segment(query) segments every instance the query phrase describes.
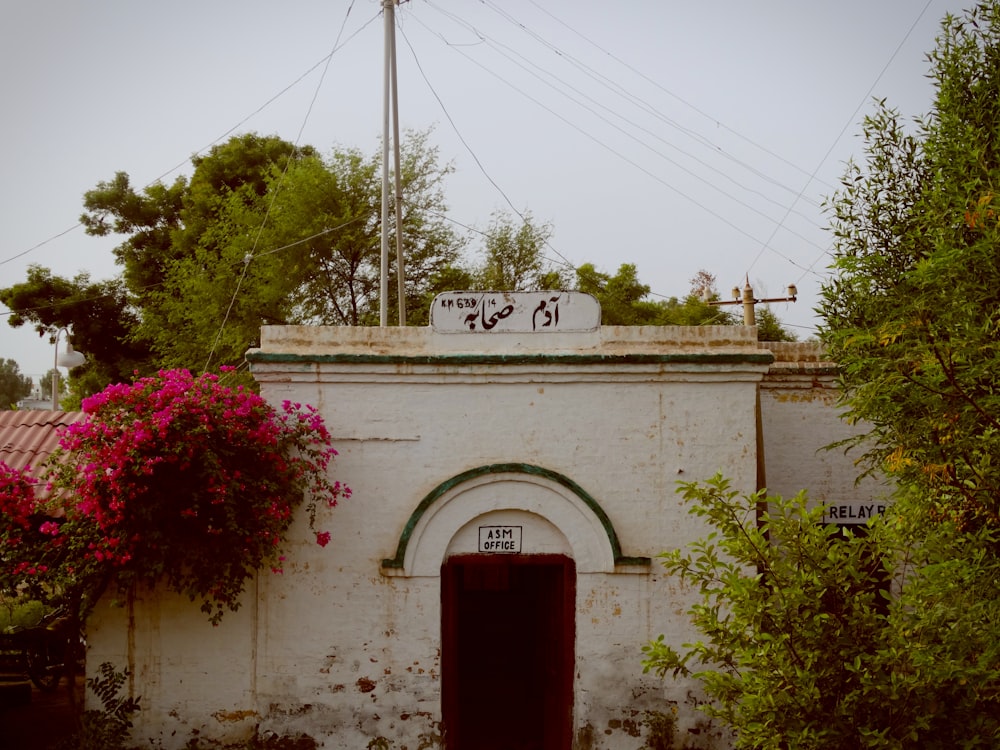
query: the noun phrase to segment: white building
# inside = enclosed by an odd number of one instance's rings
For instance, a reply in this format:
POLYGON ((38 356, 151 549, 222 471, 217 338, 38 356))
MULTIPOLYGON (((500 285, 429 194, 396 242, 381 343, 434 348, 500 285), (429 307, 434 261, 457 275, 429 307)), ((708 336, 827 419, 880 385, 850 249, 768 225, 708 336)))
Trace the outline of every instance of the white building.
POLYGON ((453 748, 636 749, 650 731, 647 712, 678 713, 679 737, 691 747, 726 747, 721 731, 692 709, 692 686, 641 674, 641 646, 661 633, 677 645, 695 637, 685 614, 693 595, 663 573, 654 556, 700 536, 704 530, 675 493, 677 480, 699 480, 723 472, 739 490, 754 491, 761 483, 784 495, 809 487, 815 499, 855 507, 873 492, 855 487, 852 459, 820 448, 848 434, 834 409, 833 370, 812 344, 758 345, 752 327, 595 327, 576 297, 564 298, 560 328, 481 314, 491 331, 439 310, 429 328, 264 327, 260 348, 247 355, 264 396, 277 405, 286 399, 318 406, 340 452, 333 471, 355 494, 320 520, 334 535, 325 550, 314 544, 302 518, 294 525, 283 575, 263 573, 249 587, 243 606, 214 629, 189 601, 155 591, 121 608, 102 607, 91 619, 88 663, 127 666, 143 706, 132 738, 178 749, 193 736, 223 740, 253 731, 309 735, 326 748, 363 748, 380 736, 397 748, 453 748))

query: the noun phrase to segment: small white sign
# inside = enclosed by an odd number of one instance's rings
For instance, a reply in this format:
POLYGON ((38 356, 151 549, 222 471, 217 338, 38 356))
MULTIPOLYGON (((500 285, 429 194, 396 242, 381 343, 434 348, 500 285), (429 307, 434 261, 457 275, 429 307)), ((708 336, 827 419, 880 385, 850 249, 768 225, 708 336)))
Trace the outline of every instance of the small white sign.
POLYGON ((601 317, 600 305, 594 296, 581 292, 559 291, 503 292, 455 292, 442 292, 433 300, 430 317, 433 331, 448 333, 531 332, 535 333, 592 331, 599 329, 601 317))
POLYGON ((828 505, 825 510, 824 523, 842 525, 864 525, 872 518, 885 512, 887 507, 885 503, 874 502, 872 503, 851 503, 828 505))
POLYGON ((480 526, 479 531, 479 551, 497 553, 520 553, 522 548, 522 526, 480 526))

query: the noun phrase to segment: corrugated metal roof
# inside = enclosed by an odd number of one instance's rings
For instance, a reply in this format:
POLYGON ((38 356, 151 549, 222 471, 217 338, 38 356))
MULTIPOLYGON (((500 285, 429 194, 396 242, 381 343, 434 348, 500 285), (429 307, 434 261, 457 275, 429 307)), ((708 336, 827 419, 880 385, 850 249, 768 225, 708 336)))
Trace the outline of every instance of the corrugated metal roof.
MULTIPOLYGON (((28 467, 35 470, 59 445, 59 428, 77 422, 84 421, 88 416, 83 412, 72 412, 41 410, 21 410, 13 411, 5 410, 0 412, 0 460, 12 468, 21 469, 28 467)), ((37 471, 33 471, 33 475, 37 478, 37 471)))

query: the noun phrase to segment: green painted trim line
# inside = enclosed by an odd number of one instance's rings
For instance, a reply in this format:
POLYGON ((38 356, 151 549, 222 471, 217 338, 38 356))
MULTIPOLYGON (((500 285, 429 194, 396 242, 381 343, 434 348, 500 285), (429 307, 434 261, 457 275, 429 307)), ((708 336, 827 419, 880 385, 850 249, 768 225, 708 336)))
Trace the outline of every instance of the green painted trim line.
POLYGON ((451 489, 478 477, 493 474, 527 474, 541 477, 557 483, 568 489, 580 498, 599 519, 608 537, 616 565, 651 565, 650 557, 626 557, 622 555, 619 541, 613 525, 601 506, 581 487, 572 480, 561 474, 538 466, 522 463, 503 463, 482 466, 464 472, 441 483, 425 496, 411 515, 404 528, 399 540, 394 558, 387 558, 382 561, 383 568, 403 569, 406 550, 415 526, 430 506, 451 489))
POLYGON ((246 353, 246 359, 252 363, 283 363, 423 365, 452 365, 457 366, 480 365, 587 365, 610 364, 637 365, 660 364, 738 364, 742 363, 770 365, 776 359, 769 351, 744 354, 721 353, 635 354, 616 355, 576 354, 453 354, 412 356, 400 355, 338 354, 312 354, 274 353, 251 351, 246 353))

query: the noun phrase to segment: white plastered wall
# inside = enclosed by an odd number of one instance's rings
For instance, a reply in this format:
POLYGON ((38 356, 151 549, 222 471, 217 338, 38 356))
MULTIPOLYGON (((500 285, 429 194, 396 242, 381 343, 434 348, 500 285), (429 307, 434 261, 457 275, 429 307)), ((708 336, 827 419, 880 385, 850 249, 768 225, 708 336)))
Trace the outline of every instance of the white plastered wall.
POLYGON ((154 697, 157 708, 140 715, 136 733, 168 748, 183 746, 195 728, 204 737, 219 737, 255 727, 280 733, 306 732, 329 747, 362 747, 378 736, 412 748, 440 740, 441 565, 447 555, 472 550, 476 526, 491 522, 524 526, 524 552, 557 552, 571 556, 577 566, 574 728, 577 747, 633 750, 641 741, 643 711, 679 709, 681 730, 702 747, 718 746, 688 703, 690 685, 641 674, 641 646, 663 632, 675 644, 694 638, 686 613, 693 595, 662 575, 658 565, 638 562, 698 537, 705 531, 676 495, 677 480, 698 480, 722 471, 739 490, 756 490, 757 388, 772 358, 758 347, 751 328, 606 328, 583 334, 440 335, 428 329, 265 328, 252 365, 263 395, 275 405, 287 400, 318 406, 340 452, 332 474, 352 487, 355 496, 316 519, 333 537, 327 549, 316 547, 302 517, 292 526, 283 575, 262 574, 249 588, 242 608, 214 629, 191 604, 150 596, 128 610, 101 610, 91 652, 133 668, 135 693, 154 697), (448 485, 450 480, 494 466, 515 467, 448 485), (398 565, 385 565, 401 548, 405 551, 398 565), (433 499, 409 528, 422 501, 433 499), (609 528, 621 547, 614 551, 609 528))
MULTIPOLYGON (((835 364, 826 359, 817 342, 764 344, 775 356, 775 361, 761 384, 760 393, 763 438, 761 451, 766 467, 764 481, 769 494, 790 497, 805 489, 812 503, 864 509, 884 507, 891 488, 883 481, 871 476, 856 481, 861 471, 856 463, 864 447, 849 448, 843 442, 864 431, 864 425, 852 425, 839 417, 844 408, 839 406, 835 364)), ((848 522, 861 523, 864 519, 854 518, 848 522)))

